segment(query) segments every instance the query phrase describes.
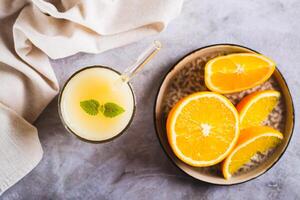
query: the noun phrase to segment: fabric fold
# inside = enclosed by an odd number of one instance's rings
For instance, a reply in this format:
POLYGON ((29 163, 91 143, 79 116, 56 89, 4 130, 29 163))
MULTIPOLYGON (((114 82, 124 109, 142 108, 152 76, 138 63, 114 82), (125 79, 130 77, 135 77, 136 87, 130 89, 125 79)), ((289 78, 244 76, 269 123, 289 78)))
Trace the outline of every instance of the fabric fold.
POLYGON ((42 148, 39 141, 36 128, 29 123, 12 110, 6 107, 0 103, 0 119, 1 123, 0 127, 1 131, 0 144, 0 153, 1 157, 0 162, 0 194, 4 192, 8 188, 17 182, 21 178, 28 173, 38 164, 42 157, 43 153, 42 148))

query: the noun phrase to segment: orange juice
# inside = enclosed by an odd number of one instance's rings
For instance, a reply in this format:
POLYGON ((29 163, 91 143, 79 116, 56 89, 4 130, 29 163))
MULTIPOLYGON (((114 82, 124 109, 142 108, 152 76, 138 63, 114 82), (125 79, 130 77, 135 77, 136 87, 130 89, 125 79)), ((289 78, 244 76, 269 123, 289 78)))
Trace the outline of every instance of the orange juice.
MULTIPOLYGON (((125 82, 123 82, 119 73, 111 69, 103 67, 88 67, 74 74, 66 84, 61 93, 60 100, 60 114, 66 127, 72 132, 81 138, 91 141, 103 141, 114 137, 121 133, 127 126, 130 123, 134 113, 135 105, 134 95, 129 84, 125 82), (105 108, 107 112, 112 111, 104 106, 109 104, 117 105, 119 109, 120 107, 122 112, 115 116, 104 115, 107 114, 101 109, 105 108), (94 110, 97 114, 87 112, 90 110, 85 110, 84 103, 97 102, 98 110, 94 110)), ((90 106, 95 106, 92 103, 90 106)))

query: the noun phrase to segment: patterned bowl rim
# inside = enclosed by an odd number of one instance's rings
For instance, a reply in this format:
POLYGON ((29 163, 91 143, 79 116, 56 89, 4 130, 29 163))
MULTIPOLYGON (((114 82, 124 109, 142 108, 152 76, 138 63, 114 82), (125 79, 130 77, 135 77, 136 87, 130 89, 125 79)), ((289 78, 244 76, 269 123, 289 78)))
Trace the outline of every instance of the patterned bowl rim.
POLYGON ((295 112, 293 100, 290 90, 286 81, 284 77, 278 68, 276 68, 276 69, 281 77, 285 86, 287 90, 288 97, 291 101, 292 114, 292 125, 289 138, 283 150, 275 161, 264 171, 256 176, 253 177, 247 180, 235 183, 225 184, 216 183, 207 181, 202 179, 199 179, 189 174, 180 167, 179 167, 166 150, 163 145, 161 139, 160 141, 159 133, 157 125, 156 110, 158 102, 158 97, 162 88, 164 82, 166 78, 173 69, 184 59, 190 55, 201 50, 212 47, 225 46, 237 47, 252 51, 259 54, 262 54, 257 51, 252 49, 251 48, 236 44, 228 43, 217 43, 219 44, 214 44, 201 47, 190 52, 186 54, 177 61, 166 73, 163 77, 162 81, 160 82, 158 90, 156 94, 155 99, 153 111, 153 115, 155 130, 156 135, 160 145, 164 152, 172 163, 181 171, 185 174, 197 181, 203 182, 214 185, 224 186, 228 186, 241 184, 255 179, 261 176, 275 166, 275 165, 281 158, 287 149, 289 145, 294 132, 295 120, 295 112))

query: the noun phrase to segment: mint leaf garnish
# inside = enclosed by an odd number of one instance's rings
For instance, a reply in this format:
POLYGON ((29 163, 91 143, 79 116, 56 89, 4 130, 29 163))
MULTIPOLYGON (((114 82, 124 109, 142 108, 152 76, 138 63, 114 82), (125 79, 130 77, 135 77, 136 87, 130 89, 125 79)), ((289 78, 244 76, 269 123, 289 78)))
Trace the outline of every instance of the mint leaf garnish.
POLYGON ((110 102, 109 102, 107 103, 106 103, 100 107, 100 111, 104 114, 104 116, 111 118, 115 117, 123 113, 124 111, 125 113, 125 109, 122 107, 114 103, 110 102))
POLYGON ((80 104, 81 107, 87 114, 92 115, 97 115, 99 111, 98 110, 98 109, 100 105, 98 101, 93 99, 91 99, 89 100, 81 101, 80 104))
POLYGON ((106 117, 112 118, 117 116, 125 112, 124 108, 114 103, 110 102, 100 105, 98 101, 93 99, 91 99, 89 100, 81 101, 80 104, 81 107, 87 114, 95 116, 96 115, 100 112, 99 111, 106 117))

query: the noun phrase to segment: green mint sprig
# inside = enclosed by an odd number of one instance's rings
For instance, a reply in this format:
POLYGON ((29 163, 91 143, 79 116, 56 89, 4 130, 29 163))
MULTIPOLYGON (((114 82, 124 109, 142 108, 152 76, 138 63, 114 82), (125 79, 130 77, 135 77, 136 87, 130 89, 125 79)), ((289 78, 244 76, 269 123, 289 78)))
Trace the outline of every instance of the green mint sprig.
POLYGON ((93 99, 88 100, 82 101, 80 103, 81 108, 88 114, 91 115, 97 115, 99 113, 98 109, 100 105, 98 101, 93 99))
POLYGON ((124 112, 125 112, 124 108, 114 103, 110 102, 109 102, 102 105, 100 110, 104 115, 105 116, 111 118, 115 117, 123 113, 124 112))
POLYGON ((106 103, 102 105, 96 100, 92 99, 89 100, 81 101, 80 104, 81 107, 87 114, 95 116, 96 115, 100 112, 106 117, 111 118, 115 117, 125 112, 125 109, 119 105, 115 103, 111 102, 106 103))

